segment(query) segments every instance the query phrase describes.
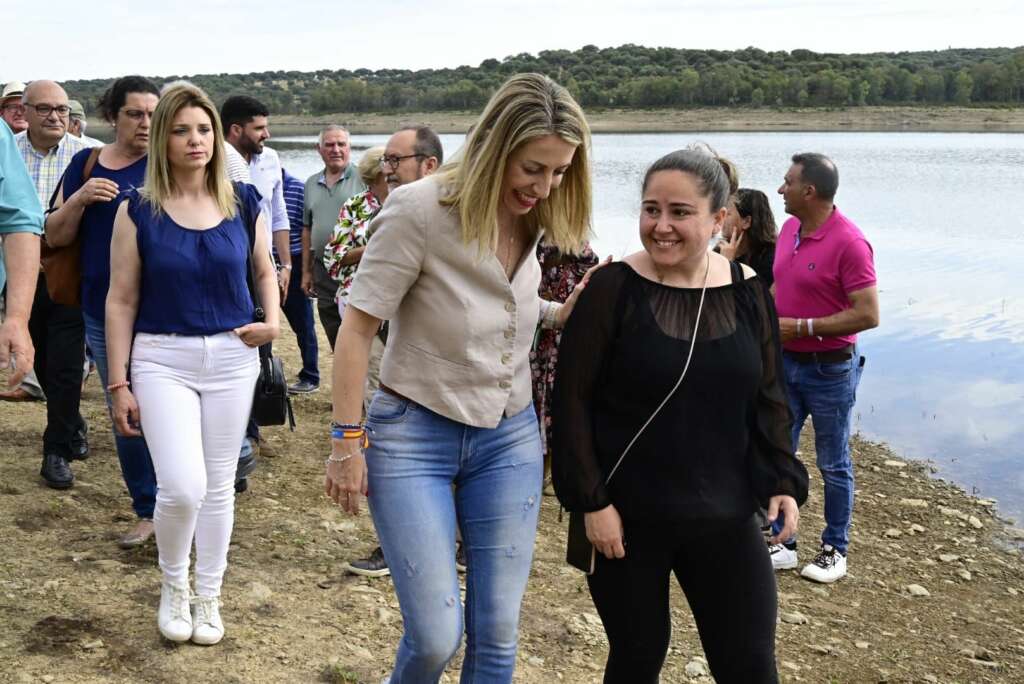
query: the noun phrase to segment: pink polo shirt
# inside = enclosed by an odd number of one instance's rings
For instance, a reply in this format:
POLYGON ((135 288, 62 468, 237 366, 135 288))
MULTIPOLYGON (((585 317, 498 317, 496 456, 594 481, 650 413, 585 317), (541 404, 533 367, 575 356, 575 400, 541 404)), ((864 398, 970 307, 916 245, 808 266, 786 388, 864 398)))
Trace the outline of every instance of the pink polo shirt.
MULTIPOLYGON (((835 207, 831 216, 810 236, 799 239, 800 220, 794 217, 784 223, 777 241, 774 266, 776 308, 780 317, 795 318, 822 318, 850 308, 848 294, 877 284, 872 248, 860 230, 835 207)), ((816 337, 803 337, 784 343, 783 347, 788 351, 811 352, 837 349, 856 342, 856 334, 837 337, 826 337, 819 341, 816 337)))

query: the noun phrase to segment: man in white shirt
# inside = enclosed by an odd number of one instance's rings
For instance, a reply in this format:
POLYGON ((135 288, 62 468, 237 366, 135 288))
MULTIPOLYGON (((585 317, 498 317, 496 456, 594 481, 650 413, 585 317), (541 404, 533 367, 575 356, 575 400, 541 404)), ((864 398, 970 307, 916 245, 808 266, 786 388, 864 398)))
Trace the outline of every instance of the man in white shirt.
MULTIPOLYGON (((286 296, 292 268, 289 239, 290 225, 284 200, 282 170, 279 158, 275 150, 263 145, 270 137, 268 122, 269 111, 263 103, 249 96, 231 96, 223 103, 220 114, 226 141, 247 163, 251 184, 255 186, 261 195, 261 211, 267 225, 277 261, 279 265, 278 276, 282 306, 286 296)), ((236 491, 244 491, 247 486, 247 476, 254 470, 256 463, 256 449, 260 439, 258 426, 250 419, 243 444, 236 473, 236 491)))
POLYGON ((77 100, 69 100, 68 104, 70 108, 67 132, 71 135, 76 137, 88 147, 97 147, 105 144, 101 141, 85 134, 87 127, 87 123, 86 116, 83 105, 77 100))
POLYGON ((226 141, 247 161, 252 184, 256 187, 262 196, 261 207, 280 268, 279 281, 283 298, 286 294, 292 266, 289 243, 290 226, 284 201, 282 176, 280 160, 275 150, 264 146, 264 142, 270 138, 268 122, 269 111, 260 101, 248 96, 231 96, 221 106, 221 117, 226 141))

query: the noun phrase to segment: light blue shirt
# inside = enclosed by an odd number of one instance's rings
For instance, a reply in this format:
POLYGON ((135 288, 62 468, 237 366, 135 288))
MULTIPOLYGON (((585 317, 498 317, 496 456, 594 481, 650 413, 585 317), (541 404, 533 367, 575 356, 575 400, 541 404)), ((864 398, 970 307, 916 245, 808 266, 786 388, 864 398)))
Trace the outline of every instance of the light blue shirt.
MULTIPOLYGON (((21 155, 15 143, 13 134, 5 122, 0 125, 0 237, 9 233, 26 232, 41 235, 43 230, 43 214, 34 183, 29 175, 21 155)), ((0 291, 4 286, 6 279, 2 249, 0 247, 0 291)))

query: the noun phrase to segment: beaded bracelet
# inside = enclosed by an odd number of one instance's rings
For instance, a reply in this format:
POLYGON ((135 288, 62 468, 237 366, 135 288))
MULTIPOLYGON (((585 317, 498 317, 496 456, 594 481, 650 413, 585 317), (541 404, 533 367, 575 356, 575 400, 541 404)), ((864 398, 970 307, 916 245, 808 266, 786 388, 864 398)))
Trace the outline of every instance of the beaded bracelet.
POLYGON ((119 382, 113 383, 107 386, 107 391, 112 392, 118 389, 130 386, 130 381, 124 380, 119 382))
POLYGON ((325 465, 332 463, 341 463, 346 461, 352 458, 353 454, 349 454, 338 457, 331 453, 325 460, 325 465))
POLYGON ((369 448, 368 428, 362 425, 340 424, 332 422, 331 435, 332 439, 347 440, 353 439, 362 440, 362 448, 369 448))

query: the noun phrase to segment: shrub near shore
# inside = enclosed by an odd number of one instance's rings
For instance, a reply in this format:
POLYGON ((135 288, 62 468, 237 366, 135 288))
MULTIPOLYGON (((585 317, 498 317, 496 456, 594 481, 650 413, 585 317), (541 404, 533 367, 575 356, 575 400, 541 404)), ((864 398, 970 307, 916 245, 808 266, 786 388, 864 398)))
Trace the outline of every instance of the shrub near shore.
MULTIPOLYGON (((368 580, 340 574, 340 562, 368 551, 374 543, 369 517, 349 519, 320 495, 330 388, 297 399, 299 431, 267 430, 263 461, 249 491, 239 497, 231 557, 224 593, 230 635, 216 648, 172 647, 161 641, 152 618, 158 597, 155 546, 125 552, 115 548, 116 533, 131 524, 129 503, 121 481, 99 385, 92 379, 82 400, 94 448, 89 460, 76 465, 76 487, 59 494, 38 483, 34 453, 46 416, 42 404, 7 405, 0 415, 0 468, 7 475, 0 489, 0 515, 6 522, 6 553, 0 568, 0 656, 4 681, 97 682, 159 681, 378 682, 387 672, 402 628, 390 580, 368 580)), ((779 573, 778 661, 782 681, 1016 682, 1024 680, 1024 569, 1010 530, 996 517, 994 503, 969 497, 956 487, 932 478, 926 465, 904 462, 883 445, 856 440, 854 448, 858 492, 852 533, 850 576, 834 586, 813 585, 791 572, 779 573)), ((517 682, 599 682, 606 654, 604 635, 580 573, 564 564, 565 521, 559 522, 556 501, 544 499, 534 565, 523 608, 517 682)), ((704 666, 693 622, 677 587, 673 591, 673 643, 664 672, 665 682, 701 681, 704 666)), ((802 559, 809 559, 821 524, 821 483, 812 465, 811 499, 802 516, 802 559)), ((291 369, 300 367, 293 336, 285 335, 275 347, 291 369)), ((813 464, 813 442, 804 441, 802 459, 813 464)), ((458 680, 458 659, 446 676, 458 680)), ((324 378, 330 378, 329 358, 324 354, 324 378)))

